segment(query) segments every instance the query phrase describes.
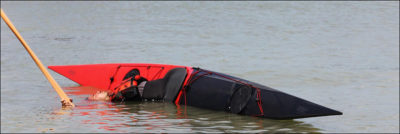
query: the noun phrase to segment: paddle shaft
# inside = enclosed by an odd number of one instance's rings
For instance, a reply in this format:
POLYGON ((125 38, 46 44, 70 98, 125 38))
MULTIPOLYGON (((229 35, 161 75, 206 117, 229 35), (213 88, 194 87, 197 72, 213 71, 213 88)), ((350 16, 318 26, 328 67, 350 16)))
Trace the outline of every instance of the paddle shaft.
POLYGON ((1 10, 1 16, 5 22, 13 32, 18 39, 30 55, 31 57, 34 61, 45 76, 57 93, 60 96, 61 100, 63 106, 70 106, 74 107, 74 105, 71 100, 61 88, 59 85, 50 74, 33 51, 28 45, 22 37, 18 31, 12 23, 8 18, 4 12, 2 8, 1 10))

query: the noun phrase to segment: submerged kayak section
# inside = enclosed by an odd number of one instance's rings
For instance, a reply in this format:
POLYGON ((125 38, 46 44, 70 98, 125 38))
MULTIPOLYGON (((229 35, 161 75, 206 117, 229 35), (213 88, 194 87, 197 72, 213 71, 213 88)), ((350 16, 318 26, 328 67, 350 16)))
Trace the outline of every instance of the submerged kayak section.
POLYGON ((106 90, 111 90, 120 84, 126 75, 134 70, 138 70, 139 75, 149 80, 149 91, 158 88, 164 89, 164 101, 168 101, 180 105, 188 105, 203 108, 222 111, 239 114, 276 119, 289 119, 310 117, 334 115, 341 115, 341 112, 322 106, 277 90, 266 86, 229 75, 199 68, 185 66, 158 64, 136 63, 118 63, 114 64, 97 64, 48 66, 48 68, 58 73, 83 86, 90 86, 106 90))

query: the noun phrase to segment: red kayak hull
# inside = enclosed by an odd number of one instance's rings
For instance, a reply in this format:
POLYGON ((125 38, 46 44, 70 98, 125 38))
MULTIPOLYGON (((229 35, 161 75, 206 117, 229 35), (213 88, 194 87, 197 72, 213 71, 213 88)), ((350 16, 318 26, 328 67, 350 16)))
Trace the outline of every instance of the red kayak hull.
POLYGON ((189 76, 192 72, 192 68, 187 66, 172 65, 162 64, 134 63, 114 63, 116 64, 110 63, 112 64, 97 64, 75 65, 70 65, 48 66, 49 70, 50 69, 83 86, 92 86, 97 88, 110 90, 116 87, 116 86, 122 82, 124 75, 133 69, 137 69, 140 71, 140 75, 148 79, 149 80, 153 80, 163 78, 166 73, 170 70, 177 67, 183 67, 187 69, 187 73, 189 76))

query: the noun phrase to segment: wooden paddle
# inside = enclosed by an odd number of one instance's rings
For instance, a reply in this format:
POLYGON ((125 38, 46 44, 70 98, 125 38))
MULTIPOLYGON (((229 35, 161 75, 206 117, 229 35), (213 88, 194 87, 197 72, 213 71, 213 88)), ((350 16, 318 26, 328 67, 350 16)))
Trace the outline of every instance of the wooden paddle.
POLYGON ((39 68, 48 80, 60 97, 61 99, 62 107, 71 107, 71 108, 75 106, 72 102, 72 101, 65 93, 61 88, 59 85, 50 74, 44 66, 39 59, 31 49, 14 26, 10 20, 8 18, 4 12, 2 8, 1 11, 1 16, 5 22, 13 32, 15 35, 19 40, 30 55, 39 68))

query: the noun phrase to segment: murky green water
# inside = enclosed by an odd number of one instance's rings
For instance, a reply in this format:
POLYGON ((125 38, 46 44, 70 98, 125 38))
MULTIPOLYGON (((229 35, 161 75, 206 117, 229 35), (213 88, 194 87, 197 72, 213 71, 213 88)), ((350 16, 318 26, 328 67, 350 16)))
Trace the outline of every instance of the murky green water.
POLYGON ((5 2, 1 1, 1 6, 28 43, 45 65, 112 63, 154 63, 196 66, 233 75, 266 85, 325 106, 341 111, 345 115, 289 120, 272 120, 189 107, 180 107, 167 103, 140 103, 132 102, 119 104, 106 102, 85 101, 87 94, 74 94, 91 87, 81 87, 69 80, 51 71, 56 79, 78 106, 72 110, 61 110, 58 96, 3 21, 1 23, 1 132, 185 132, 248 132, 253 133, 276 132, 399 132, 399 2, 5 2))

